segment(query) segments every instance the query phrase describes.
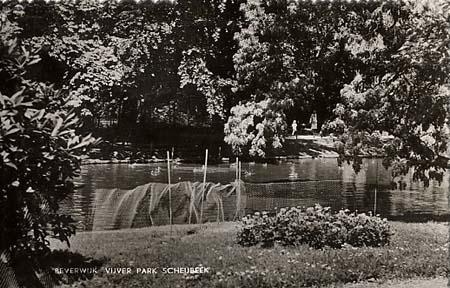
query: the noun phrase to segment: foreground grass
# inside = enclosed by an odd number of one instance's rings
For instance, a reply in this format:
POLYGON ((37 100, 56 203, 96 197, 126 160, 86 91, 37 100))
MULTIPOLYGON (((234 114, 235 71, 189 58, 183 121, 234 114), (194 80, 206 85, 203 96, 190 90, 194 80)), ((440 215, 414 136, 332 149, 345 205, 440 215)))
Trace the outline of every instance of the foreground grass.
POLYGON ((354 283, 339 285, 333 285, 326 288, 448 288, 448 279, 441 277, 430 279, 418 279, 396 280, 389 280, 382 283, 372 282, 364 282, 354 283))
POLYGON ((267 249, 255 247, 247 248, 235 244, 236 223, 209 224, 201 226, 187 225, 173 226, 171 233, 169 227, 155 227, 131 230, 111 231, 78 234, 71 241, 71 250, 95 258, 107 258, 106 262, 96 275, 90 280, 72 285, 79 287, 303 287, 340 286, 344 283, 367 281, 372 282, 383 282, 394 279, 425 278, 446 276, 448 271, 448 224, 432 223, 415 224, 391 222, 394 235, 390 245, 382 248, 356 248, 315 250, 305 246, 288 248, 278 247, 267 249), (148 274, 144 275, 135 273, 136 267, 154 267, 160 271, 164 267, 193 267, 199 265, 211 268, 210 272, 194 277, 186 276, 182 274, 148 274), (105 267, 133 267, 133 274, 107 274, 105 267))

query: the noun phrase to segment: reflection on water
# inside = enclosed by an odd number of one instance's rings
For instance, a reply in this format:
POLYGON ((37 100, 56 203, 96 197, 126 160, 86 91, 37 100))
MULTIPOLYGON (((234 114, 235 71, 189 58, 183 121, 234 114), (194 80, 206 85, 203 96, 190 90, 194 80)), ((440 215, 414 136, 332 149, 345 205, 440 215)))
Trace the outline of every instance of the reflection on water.
POLYGON ((296 167, 295 165, 291 165, 290 167, 290 171, 289 176, 288 176, 290 180, 295 180, 299 179, 299 176, 297 172, 296 171, 296 167))
MULTIPOLYGON (((448 210, 448 199, 449 177, 448 172, 440 186, 436 181, 432 181, 429 187, 424 187, 422 183, 412 181, 412 175, 406 175, 403 180, 407 183, 403 190, 391 188, 392 178, 390 172, 383 167, 380 160, 366 159, 363 163, 361 171, 356 175, 350 165, 345 164, 339 168, 336 159, 305 159, 281 162, 277 164, 242 163, 242 181, 251 183, 284 182, 300 180, 309 182, 300 185, 283 183, 283 186, 272 184, 258 187, 265 199, 249 198, 247 204, 249 212, 260 204, 265 206, 270 201, 276 205, 273 199, 283 199, 280 205, 290 205, 309 206, 317 203, 330 206, 334 209, 346 208, 363 212, 373 211, 376 191, 376 212, 387 218, 406 221, 439 220, 447 220, 448 210)), ((71 213, 87 227, 92 219, 96 189, 131 189, 149 182, 167 182, 167 166, 163 163, 129 165, 125 164, 87 165, 82 167, 80 179, 78 179, 83 185, 72 197, 69 209, 71 213)), ((203 181, 203 175, 201 165, 175 164, 172 170, 171 182, 192 181, 203 181)), ((225 184, 235 180, 235 167, 229 164, 208 166, 207 181, 225 184)))

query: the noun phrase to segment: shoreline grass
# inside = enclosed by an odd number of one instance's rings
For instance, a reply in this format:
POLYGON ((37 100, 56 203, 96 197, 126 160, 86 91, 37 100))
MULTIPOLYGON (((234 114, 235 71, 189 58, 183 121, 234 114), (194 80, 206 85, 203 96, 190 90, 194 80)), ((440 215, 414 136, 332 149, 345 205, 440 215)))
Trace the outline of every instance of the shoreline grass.
MULTIPOLYGON (((105 264, 91 280, 74 283, 71 287, 236 287, 347 287, 342 285, 346 283, 371 282, 382 282, 405 279, 445 277, 448 272, 448 223, 412 223, 390 222, 394 234, 391 242, 388 246, 377 248, 313 249, 307 246, 289 247, 276 246, 269 249, 254 247, 242 247, 236 243, 237 222, 218 223, 212 223, 201 225, 173 225, 171 234, 169 226, 164 226, 114 231, 82 232, 72 237, 70 250, 90 257, 107 259, 105 264), (195 277, 178 274, 168 274, 160 273, 163 267, 195 267, 199 265, 210 268, 209 272, 195 277), (134 273, 126 274, 112 274, 105 271, 105 267, 130 267, 134 273), (159 272, 152 275, 135 273, 137 267, 150 267, 157 268, 159 272)), ((53 249, 64 249, 63 245, 52 243, 53 249)))

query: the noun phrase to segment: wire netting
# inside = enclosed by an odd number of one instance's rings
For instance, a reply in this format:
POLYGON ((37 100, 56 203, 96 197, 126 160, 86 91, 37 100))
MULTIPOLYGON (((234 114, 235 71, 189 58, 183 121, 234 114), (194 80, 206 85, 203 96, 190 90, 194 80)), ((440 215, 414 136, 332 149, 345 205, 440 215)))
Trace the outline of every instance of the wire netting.
POLYGON ((316 204, 319 198, 323 198, 328 199, 332 202, 340 198, 344 186, 341 180, 323 180, 319 181, 291 181, 271 183, 244 183, 247 197, 247 201, 246 212, 261 211, 270 211, 277 208, 299 206, 310 206, 316 204))

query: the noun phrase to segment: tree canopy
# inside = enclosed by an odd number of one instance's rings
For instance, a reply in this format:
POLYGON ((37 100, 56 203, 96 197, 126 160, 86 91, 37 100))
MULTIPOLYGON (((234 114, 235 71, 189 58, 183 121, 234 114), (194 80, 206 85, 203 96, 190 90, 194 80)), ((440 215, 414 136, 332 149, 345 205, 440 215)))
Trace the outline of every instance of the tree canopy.
POLYGON ((425 168, 442 166, 447 112, 448 84, 448 1, 353 2, 341 1, 247 0, 222 0, 208 1, 181 0, 177 1, 129 1, 97 3, 90 1, 51 3, 40 1, 23 4, 25 13, 18 20, 24 45, 39 50, 42 61, 34 65, 30 73, 36 78, 69 92, 69 103, 85 121, 85 128, 92 130, 105 126, 115 127, 119 139, 134 142, 138 133, 157 127, 174 126, 209 127, 221 134, 235 153, 258 157, 274 154, 283 146, 289 123, 295 120, 305 124, 313 111, 317 112, 319 125, 324 133, 331 133, 340 137, 339 149, 342 159, 355 159, 368 147, 379 147, 387 156, 386 164, 409 161, 407 166, 418 166, 426 158, 425 168), (384 132, 396 138, 388 145, 379 137, 384 132), (420 140, 426 134, 435 141, 430 145, 420 140))
POLYGON ((352 81, 344 86, 340 91, 342 100, 334 110, 336 118, 327 124, 327 129, 339 135, 341 159, 354 159, 357 169, 360 162, 359 156, 363 150, 377 146, 385 156, 384 165, 393 167, 394 176, 405 174, 410 168, 414 168, 413 179, 425 181, 427 185, 429 177, 441 180, 448 161, 448 150, 449 132, 448 128, 449 82, 450 20, 448 11, 449 2, 437 1, 433 2, 409 1, 398 7, 396 14, 382 6, 373 12, 379 19, 372 29, 377 36, 368 41, 355 37, 348 48, 362 64, 362 69, 358 70, 352 81), (381 132, 386 132, 393 137, 392 141, 382 142, 381 132), (388 34, 392 29, 395 33, 388 34))

